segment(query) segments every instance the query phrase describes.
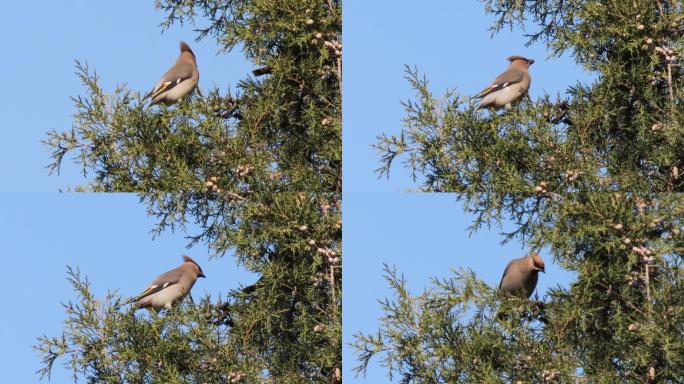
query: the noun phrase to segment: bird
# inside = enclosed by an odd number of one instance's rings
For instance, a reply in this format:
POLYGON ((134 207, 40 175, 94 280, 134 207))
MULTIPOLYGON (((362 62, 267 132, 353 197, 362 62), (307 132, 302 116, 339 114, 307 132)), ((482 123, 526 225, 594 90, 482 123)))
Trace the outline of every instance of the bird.
POLYGON ((152 100, 148 107, 150 107, 161 102, 168 106, 177 102, 183 97, 194 90, 198 83, 199 79, 199 72, 197 67, 195 55, 186 42, 180 41, 180 54, 174 65, 168 71, 164 73, 155 86, 143 99, 152 98, 152 100))
POLYGON ((508 68, 493 81, 490 85, 475 96, 476 99, 481 99, 477 108, 477 110, 484 108, 493 108, 496 110, 503 108, 510 109, 512 105, 526 95, 530 86, 531 80, 529 72, 529 66, 533 64, 535 60, 516 55, 508 57, 510 64, 508 68))
POLYGON ((145 308, 157 312, 163 309, 170 309, 174 303, 184 298, 194 285, 197 279, 206 277, 201 268, 193 259, 186 255, 182 255, 184 263, 178 267, 164 273, 159 276, 140 294, 128 301, 128 303, 135 302, 135 310, 145 308))
POLYGON ((535 289, 538 281, 538 272, 545 272, 545 268, 544 261, 537 253, 533 252, 526 256, 512 260, 507 265, 505 269, 498 288, 512 295, 522 298, 529 298, 535 289))

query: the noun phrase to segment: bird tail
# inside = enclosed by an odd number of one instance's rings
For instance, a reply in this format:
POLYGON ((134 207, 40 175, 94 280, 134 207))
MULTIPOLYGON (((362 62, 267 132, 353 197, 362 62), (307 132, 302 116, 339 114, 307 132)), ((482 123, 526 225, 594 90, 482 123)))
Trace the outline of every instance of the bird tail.
POLYGON ((477 94, 477 95, 471 97, 470 100, 473 101, 480 100, 478 105, 475 109, 475 111, 478 111, 485 108, 488 108, 490 103, 484 104, 483 103, 481 99, 492 93, 495 89, 495 87, 491 86, 477 94))
POLYGON ((165 82, 167 83, 162 84, 162 86, 153 89, 149 92, 142 98, 142 102, 144 102, 148 99, 152 99, 150 103, 146 106, 145 110, 149 109, 151 107, 161 101, 162 100, 155 100, 155 98, 170 89, 173 83, 169 82, 165 82))
POLYGON ((133 297, 125 302, 124 305, 132 304, 131 308, 135 312, 139 310, 140 309, 150 309, 152 305, 150 301, 140 297, 133 297))
POLYGON ((501 85, 497 84, 494 84, 489 86, 473 97, 473 98, 478 99, 483 98, 488 95, 500 89, 501 89, 501 85))
POLYGON ((150 108, 155 104, 157 104, 152 99, 148 105, 147 103, 147 100, 153 97, 154 93, 154 89, 150 91, 145 95, 143 97, 141 100, 141 105, 143 105, 147 104, 144 108, 143 107, 143 111, 147 111, 150 108))

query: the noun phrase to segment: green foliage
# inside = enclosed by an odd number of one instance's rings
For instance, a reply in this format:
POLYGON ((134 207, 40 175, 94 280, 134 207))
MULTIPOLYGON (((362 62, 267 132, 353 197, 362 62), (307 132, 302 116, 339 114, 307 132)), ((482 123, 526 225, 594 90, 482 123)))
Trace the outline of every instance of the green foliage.
POLYGON ((87 282, 74 272, 70 278, 80 296, 77 302, 66 304, 67 317, 61 337, 42 337, 36 346, 43 358, 42 376, 50 374, 54 362, 61 358, 76 377, 94 382, 143 383, 219 382, 224 383, 339 383, 341 379, 341 3, 337 0, 158 0, 155 5, 166 13, 163 29, 175 23, 194 25, 199 39, 214 38, 224 53, 238 47, 255 66, 254 76, 242 80, 227 94, 200 88, 175 106, 146 108, 139 92, 119 86, 110 93, 100 88, 98 75, 85 64, 76 63, 77 74, 86 88, 86 95, 73 97, 76 109, 72 129, 51 131, 44 142, 52 149, 51 171, 59 171, 66 155, 72 155, 86 177, 93 176, 88 186, 76 186, 76 191, 137 192, 150 215, 159 219, 154 233, 184 231, 188 223, 196 224, 200 231, 189 236, 190 245, 204 242, 217 258, 231 253, 239 264, 262 276, 256 284, 218 298, 202 297, 197 304, 189 301, 157 316, 135 316, 119 306, 123 301, 115 292, 100 300, 90 294, 87 282))
POLYGON ((503 383, 631 383, 684 381, 684 303, 682 271, 684 208, 682 169, 683 99, 682 57, 684 46, 684 10, 679 0, 594 1, 590 0, 516 1, 483 0, 486 11, 498 17, 492 29, 537 26, 537 30, 528 33, 529 43, 544 42, 556 56, 569 50, 578 62, 598 75, 594 84, 575 84, 562 96, 540 95, 502 112, 476 111, 468 96, 449 89, 441 99, 431 94, 427 78, 408 68, 407 77, 418 97, 405 103, 404 129, 396 136, 381 136, 376 146, 383 158, 379 173, 388 175, 395 159, 411 170, 424 191, 454 192, 473 219, 470 231, 506 225, 503 241, 519 240, 526 248, 548 250, 558 264, 577 275, 569 287, 554 286, 539 302, 503 297, 469 271, 457 271, 453 277, 434 282, 420 296, 409 293, 395 271, 388 269, 386 275, 395 292, 395 299, 383 301, 384 315, 377 333, 356 335, 360 374, 375 355, 394 378, 404 383, 498 382, 503 383))
POLYGON ((382 363, 389 368, 391 378, 398 376, 399 382, 436 383, 477 383, 510 382, 514 380, 531 380, 551 357, 553 349, 541 342, 544 330, 539 325, 540 312, 527 317, 521 316, 538 310, 535 303, 515 298, 506 299, 477 278, 472 272, 463 270, 455 271, 455 278, 434 281, 432 288, 417 296, 413 296, 405 289, 405 280, 397 275, 395 270, 386 267, 386 277, 396 293, 396 301, 384 300, 383 309, 386 314, 381 320, 383 324, 377 335, 358 335, 354 346, 361 351, 360 358, 362 364, 357 367, 357 372, 363 372, 371 357, 379 353, 385 353, 382 363), (498 317, 496 308, 511 315, 498 317), (510 353, 513 348, 521 349, 519 354, 510 353))
POLYGON ((121 301, 116 294, 110 293, 103 299, 98 300, 90 294, 90 281, 81 277, 80 272, 69 269, 69 280, 81 298, 79 303, 70 302, 64 305, 68 317, 65 323, 65 332, 59 337, 41 337, 38 348, 43 355, 45 366, 40 373, 49 376, 54 360, 61 356, 69 356, 65 366, 72 366, 74 382, 83 377, 90 382, 121 383, 247 382, 260 382, 255 380, 233 380, 238 377, 259 377, 258 367, 260 363, 254 353, 241 350, 224 342, 228 339, 229 327, 217 326, 206 320, 213 308, 208 297, 198 304, 184 304, 159 316, 137 317, 130 311, 120 311, 121 301))
POLYGON ((571 194, 551 201, 539 212, 529 214, 545 220, 533 220, 526 233, 536 248, 548 247, 561 265, 576 272, 577 278, 566 288, 558 286, 550 289, 541 301, 530 301, 504 295, 489 287, 470 271, 455 271, 453 277, 435 281, 420 295, 412 295, 393 269, 386 269, 387 278, 395 292, 395 299, 384 301, 380 328, 377 333, 357 334, 354 345, 359 357, 358 373, 363 373, 373 356, 378 356, 391 375, 403 383, 454 383, 510 382, 607 383, 681 382, 684 378, 684 273, 682 259, 684 252, 684 197, 677 194, 641 196, 615 193, 571 194))
POLYGON ((441 99, 430 94, 427 80, 415 70, 407 69, 407 77, 417 94, 417 100, 405 102, 405 127, 398 136, 381 136, 376 146, 383 159, 380 174, 388 173, 393 160, 398 157, 423 183, 423 190, 460 192, 469 191, 497 194, 506 192, 523 193, 547 191, 561 193, 576 191, 683 191, 684 185, 680 173, 684 160, 682 156, 684 111, 682 65, 684 42, 684 10, 679 2, 655 1, 611 2, 579 0, 550 2, 546 1, 487 2, 488 7, 501 18, 495 29, 522 19, 529 12, 542 28, 530 37, 530 42, 543 37, 557 54, 570 49, 578 62, 600 75, 593 85, 577 84, 569 88, 565 97, 542 96, 503 113, 476 112, 466 96, 450 89, 441 99))
POLYGON ((53 161, 48 168, 58 171, 66 154, 73 152, 85 175, 96 175, 89 188, 95 191, 173 192, 180 190, 203 190, 210 177, 218 177, 218 189, 243 194, 259 191, 332 191, 341 189, 341 9, 338 1, 313 1, 259 0, 241 1, 223 0, 219 1, 159 1, 156 5, 168 14, 163 25, 167 27, 174 22, 209 23, 206 27, 198 29, 200 39, 211 34, 226 51, 238 45, 255 65, 267 67, 261 72, 269 74, 260 79, 250 77, 239 82, 236 93, 219 94, 217 89, 205 91, 172 107, 161 106, 145 111, 140 94, 121 86, 109 94, 99 87, 97 74, 77 62, 77 73, 87 90, 87 95, 73 98, 76 108, 74 125, 69 131, 51 131, 45 142, 52 150, 53 161))
MULTIPOLYGON (((62 335, 55 337, 42 336, 35 348, 40 351, 43 361, 42 375, 49 375, 57 358, 65 358, 64 365, 78 378, 110 383, 184 383, 188 382, 237 383, 299 383, 304 382, 339 383, 341 364, 341 218, 339 195, 282 193, 265 197, 256 203, 242 201, 199 207, 196 219, 206 223, 193 241, 206 241, 221 254, 230 251, 248 269, 259 272, 262 276, 255 285, 231 292, 222 298, 202 297, 197 304, 188 299, 171 310, 150 316, 134 315, 115 291, 99 299, 90 294, 89 283, 77 272, 69 271, 70 280, 79 296, 78 302, 65 304, 67 317, 62 335), (217 226, 217 217, 227 221, 217 226)), ((173 203, 180 195, 170 194, 156 212, 161 219, 160 226, 185 225, 185 219, 166 220, 180 213, 173 203)))

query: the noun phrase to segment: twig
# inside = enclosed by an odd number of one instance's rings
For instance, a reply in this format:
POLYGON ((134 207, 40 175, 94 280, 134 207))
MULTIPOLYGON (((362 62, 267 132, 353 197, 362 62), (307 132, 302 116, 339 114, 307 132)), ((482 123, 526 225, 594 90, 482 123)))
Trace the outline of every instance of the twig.
POLYGON ((668 64, 667 66, 668 72, 668 82, 671 105, 671 106, 674 113, 674 97, 673 93, 672 76, 672 64, 668 64))
POLYGON ((332 304, 334 305, 336 302, 336 295, 334 281, 334 266, 330 264, 330 269, 329 278, 331 290, 332 304))
POLYGON ((246 201, 247 199, 236 193, 232 192, 225 192, 225 195, 233 199, 237 200, 246 201))
POLYGON ((651 305, 650 284, 650 280, 649 265, 645 263, 645 273, 644 282, 646 286, 647 306, 649 310, 649 317, 652 312, 651 309, 651 305))
POLYGON ((342 93, 342 69, 341 56, 338 56, 337 59, 337 73, 338 81, 340 92, 341 95, 342 93))

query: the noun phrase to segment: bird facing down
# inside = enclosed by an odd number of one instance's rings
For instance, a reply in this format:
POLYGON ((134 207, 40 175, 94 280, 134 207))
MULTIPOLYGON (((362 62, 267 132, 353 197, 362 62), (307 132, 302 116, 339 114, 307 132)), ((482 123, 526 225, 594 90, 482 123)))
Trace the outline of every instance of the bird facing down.
POLYGON ((537 284, 539 271, 545 272, 545 268, 544 261, 537 253, 533 252, 528 255, 511 261, 507 264, 500 283, 499 288, 504 291, 512 295, 522 298, 529 298, 535 289, 537 284))
POLYGON ((194 90, 199 80, 199 74, 194 53, 185 42, 180 42, 180 55, 175 63, 159 80, 152 91, 145 96, 145 100, 151 96, 152 100, 149 106, 162 102, 166 105, 170 105, 176 103, 183 97, 194 90))
POLYGON ((512 104, 518 101, 527 94, 531 82, 531 78, 528 70, 530 65, 534 64, 534 60, 525 58, 521 56, 512 56, 508 58, 510 64, 506 71, 501 74, 486 88, 473 98, 481 99, 477 109, 488 108, 493 108, 497 110, 505 107, 507 109, 511 108, 512 104))
POLYGON ((182 299, 191 290, 197 279, 206 277, 201 268, 195 261, 188 256, 182 255, 184 262, 181 266, 166 272, 159 276, 139 295, 129 302, 135 302, 135 309, 146 308, 156 312, 162 309, 170 309, 174 303, 182 299))

